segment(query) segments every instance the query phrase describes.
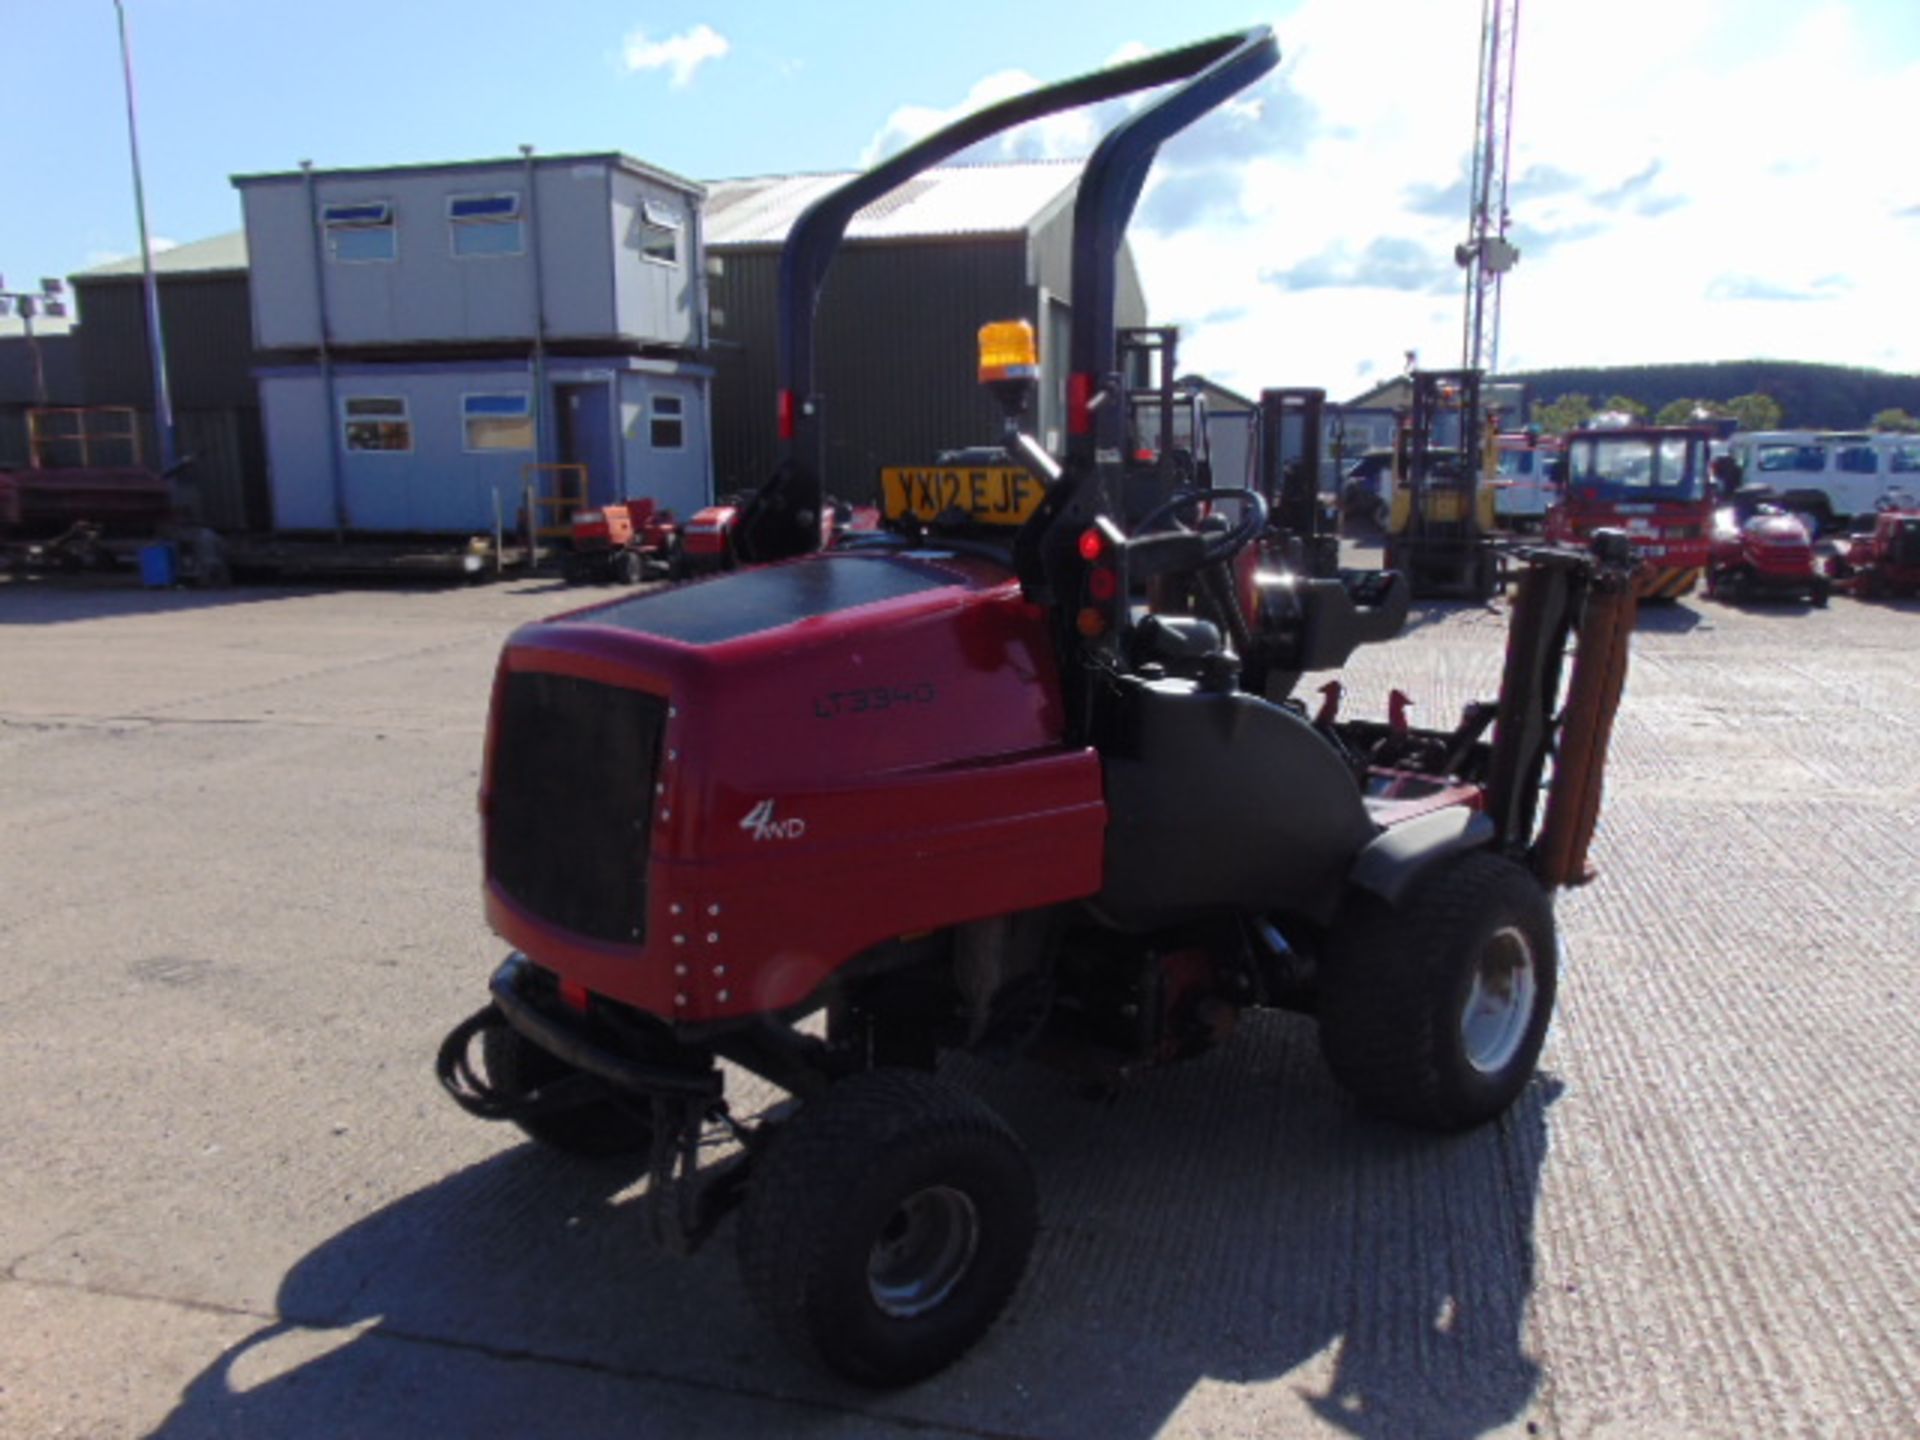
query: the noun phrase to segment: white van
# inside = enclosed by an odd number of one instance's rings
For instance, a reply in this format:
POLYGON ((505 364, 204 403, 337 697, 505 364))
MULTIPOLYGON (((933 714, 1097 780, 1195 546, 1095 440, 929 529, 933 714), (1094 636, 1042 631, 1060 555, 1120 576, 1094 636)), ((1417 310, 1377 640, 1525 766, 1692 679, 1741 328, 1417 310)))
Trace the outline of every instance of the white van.
POLYGON ((1787 507, 1814 516, 1825 527, 1837 519, 1874 513, 1876 501, 1891 489, 1913 489, 1920 484, 1920 436, 1856 432, 1764 431, 1737 433, 1730 442, 1730 452, 1742 469, 1742 484, 1772 487, 1787 507))

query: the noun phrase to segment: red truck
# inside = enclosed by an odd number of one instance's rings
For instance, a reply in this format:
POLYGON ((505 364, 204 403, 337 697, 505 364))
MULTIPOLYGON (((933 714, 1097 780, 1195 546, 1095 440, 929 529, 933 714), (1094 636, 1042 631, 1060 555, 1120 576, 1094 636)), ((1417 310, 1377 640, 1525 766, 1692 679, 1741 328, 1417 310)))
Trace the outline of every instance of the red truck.
POLYGON ((1547 516, 1547 539, 1555 543, 1584 544, 1603 528, 1624 531, 1641 565, 1636 584, 1641 600, 1673 601, 1693 591, 1710 562, 1713 499, 1708 466, 1708 433, 1694 428, 1649 426, 1574 430, 1565 439, 1567 481, 1561 499, 1547 516))

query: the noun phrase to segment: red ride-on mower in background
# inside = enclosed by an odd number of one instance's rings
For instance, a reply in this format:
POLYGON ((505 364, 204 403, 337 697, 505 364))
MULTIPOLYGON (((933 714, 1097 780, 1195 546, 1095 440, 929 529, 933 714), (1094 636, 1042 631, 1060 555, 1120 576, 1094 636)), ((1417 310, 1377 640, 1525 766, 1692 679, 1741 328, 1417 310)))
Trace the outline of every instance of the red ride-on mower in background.
POLYGON ((568 584, 616 582, 627 586, 651 579, 679 579, 686 573, 680 529, 671 511, 658 508, 651 499, 638 499, 575 512, 570 526, 570 549, 563 562, 563 577, 568 584))
POLYGON ((490 1002, 446 1036, 436 1069, 458 1104, 561 1150, 636 1156, 660 1241, 684 1252, 735 1210, 741 1277, 760 1314, 801 1356, 864 1385, 904 1385, 949 1365, 984 1334, 1016 1290, 1036 1235, 1037 1187, 1014 1131, 938 1066, 951 1053, 1056 1058, 1112 1081, 1223 1044, 1243 1010, 1283 1005, 1312 1011, 1331 1072, 1368 1108, 1429 1129, 1458 1130, 1502 1115, 1532 1077, 1553 1009, 1557 958, 1553 890, 1583 880, 1635 605, 1621 537, 1522 554, 1501 692, 1445 730, 1340 717, 1334 686, 1313 713, 1291 689, 1403 626, 1408 589, 1398 574, 1238 574, 1249 549, 1279 557, 1258 490, 1180 490, 1126 527, 1119 510, 1130 397, 1116 360, 1116 252, 1158 146, 1275 66, 1275 41, 1260 29, 1125 63, 978 110, 822 197, 794 224, 783 255, 779 363, 786 458, 739 514, 740 569, 523 627, 508 639, 496 673, 481 789, 486 914, 513 950, 492 976, 490 1002), (1009 416, 1001 447, 1036 481, 1035 506, 894 508, 889 528, 820 549, 827 455, 812 344, 815 303, 848 220, 914 175, 1016 124, 1140 91, 1154 91, 1094 149, 1075 197, 1066 452, 1056 458, 1017 426, 1038 365, 1026 322, 983 327, 982 376, 1009 416), (792 1097, 757 1116, 733 1111, 723 1060, 792 1097), (1183 614, 1151 609, 1156 592, 1182 599, 1183 614))
POLYGON ((1920 504, 1906 492, 1892 492, 1882 500, 1869 531, 1854 536, 1833 568, 1834 578, 1858 598, 1874 600, 1920 594, 1920 504))
MULTIPOLYGON (((713 574, 732 569, 742 561, 738 528, 751 496, 729 496, 695 513, 680 530, 685 573, 691 575, 713 574)), ((869 506, 858 506, 828 497, 823 505, 820 520, 820 549, 831 548, 845 538, 874 531, 879 525, 879 509, 869 506)))
POLYGON ((1832 583, 1814 562, 1813 537, 1803 519, 1780 508, 1771 487, 1751 486, 1739 489, 1714 517, 1706 585, 1707 595, 1734 603, 1760 598, 1803 598, 1818 608, 1827 604, 1832 583))

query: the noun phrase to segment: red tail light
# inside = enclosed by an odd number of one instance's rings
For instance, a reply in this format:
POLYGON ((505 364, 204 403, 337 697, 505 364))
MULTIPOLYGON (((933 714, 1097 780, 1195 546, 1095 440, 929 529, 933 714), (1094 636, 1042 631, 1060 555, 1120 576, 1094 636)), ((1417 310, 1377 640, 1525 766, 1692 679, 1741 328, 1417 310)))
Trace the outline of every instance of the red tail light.
POLYGON ((1069 375, 1067 400, 1068 416, 1068 430, 1070 435, 1090 435, 1094 429, 1091 402, 1095 387, 1094 378, 1090 373, 1076 372, 1069 375))
POLYGON ((777 416, 778 436, 782 441, 793 440, 795 433, 795 411, 793 392, 783 390, 778 393, 777 402, 777 416))

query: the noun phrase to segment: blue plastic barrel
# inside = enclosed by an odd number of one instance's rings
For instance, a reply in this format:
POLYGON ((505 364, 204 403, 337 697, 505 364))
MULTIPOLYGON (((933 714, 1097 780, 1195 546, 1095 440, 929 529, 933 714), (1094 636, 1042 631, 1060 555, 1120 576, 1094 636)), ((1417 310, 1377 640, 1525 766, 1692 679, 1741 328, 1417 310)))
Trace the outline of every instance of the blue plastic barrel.
POLYGON ((178 557, 175 545, 169 542, 155 542, 142 547, 139 552, 140 569, 143 584, 149 588, 166 588, 175 585, 178 579, 178 557))

